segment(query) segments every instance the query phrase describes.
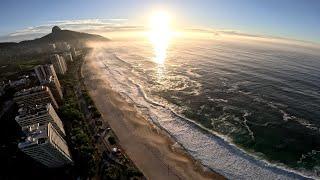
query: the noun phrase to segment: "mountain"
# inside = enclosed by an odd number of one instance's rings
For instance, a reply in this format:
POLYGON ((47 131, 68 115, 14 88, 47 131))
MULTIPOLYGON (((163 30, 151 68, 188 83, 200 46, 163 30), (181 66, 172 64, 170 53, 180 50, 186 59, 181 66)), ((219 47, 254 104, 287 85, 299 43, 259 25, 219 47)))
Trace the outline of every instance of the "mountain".
POLYGON ((85 33, 67 30, 63 30, 58 27, 59 26, 55 26, 52 28, 52 32, 40 38, 38 38, 33 40, 29 40, 18 42, 20 43, 8 42, 0 43, 0 60, 2 59, 6 59, 13 56, 20 55, 42 52, 48 49, 48 44, 63 42, 66 42, 74 47, 79 47, 83 46, 86 42, 91 41, 99 41, 101 42, 110 41, 110 39, 104 37, 99 35, 85 33))
POLYGON ((2 42, 4 43, 0 43, 0 49, 2 48, 6 48, 17 45, 19 44, 15 42, 2 42))
POLYGON ((67 30, 61 30, 58 26, 54 26, 51 33, 40 38, 32 40, 24 41, 20 42, 21 44, 25 44, 32 43, 30 44, 39 43, 46 43, 48 44, 58 42, 66 42, 71 43, 74 41, 109 41, 110 39, 103 37, 103 36, 85 33, 67 30))

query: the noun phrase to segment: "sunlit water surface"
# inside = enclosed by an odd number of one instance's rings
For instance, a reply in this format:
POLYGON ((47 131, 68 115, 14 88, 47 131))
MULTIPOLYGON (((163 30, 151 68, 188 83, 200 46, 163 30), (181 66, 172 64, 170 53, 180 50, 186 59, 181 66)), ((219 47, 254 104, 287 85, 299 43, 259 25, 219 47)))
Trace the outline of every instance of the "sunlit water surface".
MULTIPOLYGON (((139 111, 152 121, 165 129, 191 153, 205 165, 231 178, 286 178, 279 175, 277 170, 258 170, 266 164, 255 163, 251 168, 251 158, 241 153, 237 153, 232 150, 225 150, 225 141, 213 142, 211 133, 217 134, 256 156, 265 158, 274 163, 281 163, 301 171, 305 169, 311 170, 320 165, 320 118, 320 55, 317 51, 286 45, 276 45, 264 43, 253 43, 233 41, 213 40, 186 40, 168 41, 164 40, 160 44, 144 41, 116 42, 109 43, 104 49, 94 52, 96 57, 105 69, 113 88, 121 93, 127 100, 135 103, 139 111), (190 120, 195 122, 196 126, 192 124, 190 120), (274 176, 269 171, 276 172, 274 176)), ((293 175, 288 177, 302 178, 293 175)))

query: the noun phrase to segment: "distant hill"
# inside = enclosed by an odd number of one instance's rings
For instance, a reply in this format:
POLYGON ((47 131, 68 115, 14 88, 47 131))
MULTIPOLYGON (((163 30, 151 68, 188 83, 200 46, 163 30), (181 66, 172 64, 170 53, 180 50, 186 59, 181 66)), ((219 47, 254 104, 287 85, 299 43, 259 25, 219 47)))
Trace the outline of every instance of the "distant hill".
POLYGON ((18 45, 18 43, 12 42, 3 42, 5 43, 0 43, 0 48, 4 48, 13 46, 18 45))
MULTIPOLYGON (((56 26, 52 28, 52 32, 40 38, 32 40, 22 41, 18 43, 14 42, 8 42, 0 43, 0 79, 10 75, 14 74, 19 71, 31 69, 35 65, 49 62, 49 56, 52 51, 52 46, 48 45, 54 43, 57 45, 57 47, 65 42, 78 49, 85 47, 85 43, 89 41, 97 41, 102 42, 109 41, 109 39, 98 35, 91 34, 78 32, 67 30, 62 30, 56 26)), ((63 49, 61 49, 56 52, 63 51, 63 49)))
POLYGON ((58 26, 54 26, 51 33, 40 38, 32 40, 24 41, 20 42, 20 44, 25 44, 32 43, 30 44, 39 43, 48 43, 63 42, 67 42, 71 43, 74 41, 109 41, 109 39, 99 35, 90 34, 86 33, 79 32, 67 30, 61 30, 58 26))
POLYGON ((35 52, 39 52, 48 48, 48 44, 62 42, 66 42, 76 47, 86 42, 91 41, 110 41, 110 39, 104 37, 99 35, 85 33, 67 30, 63 30, 58 27, 59 26, 55 26, 52 28, 52 32, 40 38, 38 38, 33 40, 29 40, 18 42, 20 43, 8 42, 0 43, 0 60, 15 55, 13 54, 20 55, 27 54, 31 54, 35 52))

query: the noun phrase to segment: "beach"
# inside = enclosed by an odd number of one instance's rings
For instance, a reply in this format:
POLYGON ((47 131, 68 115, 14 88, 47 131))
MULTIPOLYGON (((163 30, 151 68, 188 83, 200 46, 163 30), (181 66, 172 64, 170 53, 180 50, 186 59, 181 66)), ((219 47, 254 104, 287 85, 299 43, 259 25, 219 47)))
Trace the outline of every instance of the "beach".
POLYGON ((152 124, 136 111, 134 105, 125 101, 120 94, 112 90, 107 80, 101 77, 104 77, 103 72, 97 64, 94 61, 86 60, 82 68, 82 72, 86 86, 97 107, 101 113, 104 120, 106 120, 119 139, 121 146, 129 157, 148 179, 224 179, 224 177, 205 168, 198 162, 193 159, 180 148, 173 148, 174 141, 161 130, 152 124))

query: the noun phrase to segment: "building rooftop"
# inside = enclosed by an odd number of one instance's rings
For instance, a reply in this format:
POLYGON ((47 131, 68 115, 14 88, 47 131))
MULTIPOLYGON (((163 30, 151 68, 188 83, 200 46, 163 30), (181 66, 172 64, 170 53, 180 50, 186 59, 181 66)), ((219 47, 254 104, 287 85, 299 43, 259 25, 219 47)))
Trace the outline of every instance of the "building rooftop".
POLYGON ((23 96, 28 94, 32 94, 33 93, 47 90, 47 87, 45 86, 36 86, 28 89, 24 89, 15 93, 14 96, 15 97, 23 96))
POLYGON ((15 118, 15 120, 18 120, 26 117, 35 116, 39 116, 48 112, 49 108, 52 105, 49 103, 45 105, 26 106, 25 106, 21 108, 18 110, 18 114, 15 118))
POLYGON ((34 124, 29 126, 22 127, 22 131, 26 134, 30 134, 29 133, 38 129, 39 129, 39 123, 36 123, 38 124, 34 124))
POLYGON ((22 142, 18 144, 18 147, 22 149, 28 147, 40 144, 44 144, 45 143, 48 141, 48 128, 51 124, 50 123, 43 125, 39 125, 39 122, 38 124, 34 124, 29 126, 23 127, 24 132, 27 134, 27 138, 22 142))
POLYGON ((49 83, 51 83, 54 79, 54 77, 53 76, 49 76, 49 77, 42 80, 40 80, 40 83, 44 84, 49 83))

